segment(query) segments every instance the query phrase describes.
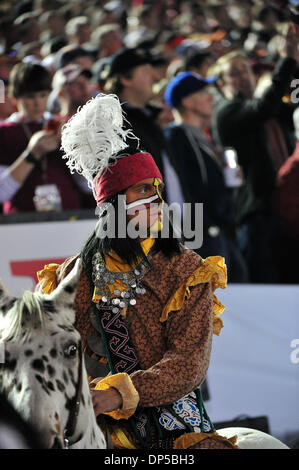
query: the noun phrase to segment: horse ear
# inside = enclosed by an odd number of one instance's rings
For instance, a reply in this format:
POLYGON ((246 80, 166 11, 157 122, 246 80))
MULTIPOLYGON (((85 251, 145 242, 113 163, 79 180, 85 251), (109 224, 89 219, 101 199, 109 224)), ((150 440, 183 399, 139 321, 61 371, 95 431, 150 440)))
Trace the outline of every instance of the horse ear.
POLYGON ((8 292, 1 279, 0 280, 0 313, 4 314, 9 310, 16 299, 8 292))
POLYGON ((76 262, 73 268, 69 273, 62 281, 54 291, 49 295, 49 299, 57 304, 71 304, 75 301, 76 289, 80 276, 82 268, 82 264, 80 258, 75 261, 76 262))

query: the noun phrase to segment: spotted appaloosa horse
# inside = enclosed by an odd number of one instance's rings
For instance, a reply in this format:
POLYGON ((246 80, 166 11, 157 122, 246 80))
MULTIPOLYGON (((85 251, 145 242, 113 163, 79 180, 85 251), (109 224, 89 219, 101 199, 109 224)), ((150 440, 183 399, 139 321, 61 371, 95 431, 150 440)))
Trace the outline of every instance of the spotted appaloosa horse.
MULTIPOLYGON (((0 389, 26 422, 30 423, 39 433, 43 440, 45 447, 65 447, 64 435, 67 430, 70 448, 106 448, 103 434, 97 424, 93 410, 85 368, 81 350, 81 338, 74 326, 75 318, 73 304, 80 271, 79 261, 75 267, 51 295, 39 293, 25 292, 22 298, 16 299, 10 296, 2 285, 0 285, 0 340, 5 344, 5 363, 0 365, 0 389)), ((216 431, 227 438, 237 435, 238 439, 236 443, 240 448, 251 449, 289 448, 281 442, 267 434, 248 428, 226 428, 216 431)))
POLYGON ((78 263, 72 271, 51 295, 27 292, 19 299, 12 298, 1 283, 0 288, 0 340, 5 349, 5 361, 0 366, 0 389, 25 421, 30 423, 38 432, 46 448, 65 447, 64 433, 68 433, 69 444, 71 448, 105 448, 106 444, 103 434, 97 424, 92 404, 81 348, 81 338, 74 326, 75 318, 73 307, 76 288, 81 268, 78 263))

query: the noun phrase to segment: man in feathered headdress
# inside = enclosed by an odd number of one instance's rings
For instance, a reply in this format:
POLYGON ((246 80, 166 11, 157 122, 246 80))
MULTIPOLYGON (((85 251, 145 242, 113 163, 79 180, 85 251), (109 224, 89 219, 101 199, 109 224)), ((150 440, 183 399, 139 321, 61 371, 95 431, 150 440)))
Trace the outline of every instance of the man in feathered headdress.
POLYGON ((221 437, 216 433, 203 404, 200 388, 208 369, 213 333, 219 334, 223 323, 218 315, 224 308, 212 293, 217 287, 226 288, 226 268, 222 257, 212 257, 205 259, 180 244, 170 225, 168 238, 160 237, 163 199, 163 183, 161 174, 151 155, 136 147, 127 147, 126 139, 133 136, 129 130, 124 130, 122 111, 118 98, 114 95, 99 95, 84 106, 65 126, 62 133, 62 146, 70 168, 84 175, 92 188, 98 205, 99 222, 79 255, 68 259, 61 265, 47 267, 38 273, 41 288, 47 293, 51 292, 73 267, 77 258, 81 256, 82 268, 75 301, 76 327, 81 333, 87 371, 90 377, 94 410, 101 425, 108 429, 114 447, 127 449, 154 448, 180 449, 189 448, 220 448, 235 447, 232 441, 221 437), (129 229, 135 221, 138 234, 134 239, 129 229), (104 232, 113 218, 115 230, 104 232), (124 222, 126 232, 121 235, 119 231, 124 222))

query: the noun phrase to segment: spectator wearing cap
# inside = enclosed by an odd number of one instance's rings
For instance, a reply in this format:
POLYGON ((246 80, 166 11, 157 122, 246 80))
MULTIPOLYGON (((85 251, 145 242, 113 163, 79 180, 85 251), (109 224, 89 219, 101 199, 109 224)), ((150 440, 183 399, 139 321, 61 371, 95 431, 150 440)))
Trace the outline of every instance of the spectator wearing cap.
POLYGON ((127 26, 127 13, 128 5, 125 5, 129 2, 125 2, 117 0, 113 0, 106 2, 102 2, 103 4, 100 10, 97 6, 94 10, 94 14, 89 15, 93 18, 94 25, 115 24, 119 25, 124 30, 127 26))
POLYGON ((198 74, 203 77, 207 77, 208 71, 212 65, 214 61, 214 55, 210 51, 206 50, 197 50, 191 49, 186 51, 184 58, 183 67, 185 71, 193 72, 198 74))
POLYGON ((76 64, 80 65, 83 69, 91 69, 94 63, 94 59, 92 53, 85 48, 80 46, 72 45, 68 45, 58 50, 56 57, 56 69, 62 68, 69 64, 76 64))
POLYGON ((66 25, 65 30, 68 40, 70 44, 74 44, 78 46, 88 42, 90 40, 91 30, 89 18, 85 16, 78 16, 73 18, 68 21, 66 25))
POLYGON ((152 35, 162 30, 163 13, 164 12, 160 10, 164 7, 160 2, 154 2, 151 4, 145 4, 138 6, 133 6, 130 11, 129 16, 134 17, 137 22, 137 24, 134 29, 126 34, 125 38, 125 42, 126 46, 131 48, 139 46, 141 42, 146 40, 152 37, 152 35))
MULTIPOLYGON (((50 97, 53 103, 53 107, 57 106, 56 118, 61 122, 66 122, 77 112, 78 108, 85 105, 93 96, 96 87, 92 81, 92 72, 88 69, 83 69, 77 64, 69 64, 63 68, 56 71, 52 81, 53 91, 50 97)), ((86 180, 81 175, 74 173, 72 177, 76 184, 80 188, 81 194, 81 202, 85 208, 93 207, 93 197, 90 189, 86 183, 86 180)))
POLYGON ((51 10, 42 14, 40 18, 40 24, 43 31, 41 34, 41 39, 43 43, 47 41, 52 40, 55 38, 64 38, 65 34, 65 29, 66 23, 64 18, 61 12, 56 10, 51 10))
POLYGON ((60 150, 60 123, 52 120, 50 115, 46 111, 47 100, 52 87, 50 74, 42 65, 31 63, 20 63, 13 68, 9 81, 9 90, 15 101, 18 111, 7 120, 0 124, 0 203, 3 203, 3 212, 6 214, 18 212, 30 212, 35 211, 34 198, 36 188, 45 184, 55 185, 61 197, 62 209, 77 209, 85 207, 86 195, 78 186, 62 158, 60 150))
POLYGON ((33 41, 35 42, 28 43, 21 47, 18 52, 16 56, 19 61, 29 61, 37 63, 41 63, 42 58, 41 51, 41 42, 39 41, 33 41))
MULTIPOLYGON (((152 63, 153 59, 151 55, 140 49, 136 48, 133 49, 125 48, 115 54, 111 58, 108 77, 105 87, 105 92, 117 94, 122 102, 126 118, 135 135, 140 139, 140 147, 145 148, 152 154, 158 166, 163 173, 170 162, 170 153, 164 138, 163 133, 157 124, 156 119, 162 109, 149 104, 150 100, 154 97, 153 87, 155 79, 155 73, 152 63)), ((166 183, 166 189, 167 193, 171 185, 166 183)))
POLYGON ((220 58, 216 64, 219 85, 223 91, 224 95, 215 108, 213 130, 214 137, 220 145, 233 147, 237 150, 239 162, 245 177, 245 184, 239 188, 236 200, 236 211, 237 221, 245 240, 245 253, 250 273, 250 281, 257 283, 283 283, 277 252, 280 251, 281 237, 277 219, 273 212, 271 202, 277 174, 281 166, 293 151, 295 143, 292 118, 294 105, 283 101, 284 95, 289 93, 289 87, 296 71, 297 63, 296 59, 298 38, 290 25, 286 37, 280 47, 280 58, 273 72, 270 86, 265 89, 259 98, 254 97, 256 84, 254 75, 248 59, 242 53, 234 52, 220 58))
POLYGON ((66 46, 67 46, 67 42, 65 38, 57 36, 56 37, 46 40, 43 44, 41 48, 41 54, 43 58, 47 57, 50 55, 54 56, 59 50, 66 46))
POLYGON ((109 57, 118 51, 124 48, 124 43, 122 35, 120 28, 117 24, 106 24, 100 26, 93 31, 91 35, 91 43, 96 46, 99 48, 98 56, 99 59, 109 57))
POLYGON ((91 82, 92 74, 90 70, 81 68, 78 64, 69 64, 61 69, 57 70, 53 78, 53 95, 58 98, 60 110, 60 115, 64 120, 68 119, 77 111, 79 107, 84 105, 87 101, 91 99, 93 95, 94 87, 91 82))
POLYGON ((52 76, 53 76, 56 70, 56 55, 58 51, 67 45, 67 43, 65 39, 61 37, 55 37, 44 42, 40 50, 42 57, 41 65, 42 65, 47 68, 50 72, 52 76))
POLYGON ((39 15, 37 11, 30 12, 24 13, 15 19, 14 24, 17 29, 18 35, 22 42, 16 47, 18 48, 30 42, 39 41, 41 32, 41 29, 38 20, 39 15))
POLYGON ((198 252, 203 258, 216 254, 225 257, 228 268, 229 282, 247 282, 247 270, 236 240, 233 202, 231 196, 230 190, 226 187, 223 173, 224 163, 222 153, 207 134, 206 130, 210 125, 213 111, 212 96, 209 89, 215 81, 214 76, 206 80, 193 72, 185 72, 178 75, 171 80, 165 90, 165 101, 173 109, 176 116, 176 121, 163 131, 173 153, 177 173, 179 176, 185 202, 191 203, 193 208, 195 203, 203 203, 203 243, 198 252))

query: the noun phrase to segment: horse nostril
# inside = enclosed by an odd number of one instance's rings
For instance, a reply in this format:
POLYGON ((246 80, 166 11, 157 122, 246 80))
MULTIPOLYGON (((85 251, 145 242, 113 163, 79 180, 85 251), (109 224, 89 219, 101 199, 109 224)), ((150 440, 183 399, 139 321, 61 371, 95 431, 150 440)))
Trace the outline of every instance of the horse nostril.
POLYGON ((54 442, 51 448, 52 449, 62 449, 63 447, 63 446, 59 438, 57 437, 59 436, 55 436, 54 442))

